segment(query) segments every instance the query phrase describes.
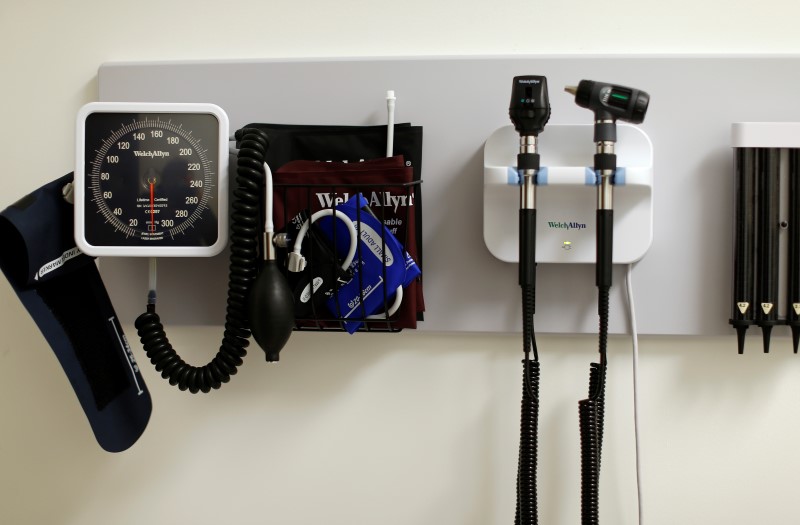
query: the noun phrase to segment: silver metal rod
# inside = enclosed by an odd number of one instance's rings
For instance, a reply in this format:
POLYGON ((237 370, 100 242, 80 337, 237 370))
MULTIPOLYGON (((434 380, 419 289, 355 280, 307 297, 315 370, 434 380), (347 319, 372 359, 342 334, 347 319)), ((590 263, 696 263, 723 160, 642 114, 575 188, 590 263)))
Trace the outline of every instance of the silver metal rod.
POLYGON ((263 257, 263 261, 271 261, 276 260, 276 249, 273 240, 275 234, 272 232, 264 232, 263 237, 264 250, 263 257))
MULTIPOLYGON (((597 197, 597 209, 604 210, 609 210, 613 209, 613 182, 614 170, 599 170, 596 174, 599 178, 597 197)), ((614 154, 615 150, 615 143, 608 141, 596 142, 596 152, 600 154, 614 154)))
POLYGON ((598 196, 597 209, 602 210, 609 210, 613 209, 613 186, 610 176, 601 176, 597 194, 598 196))
MULTIPOLYGON (((519 176, 521 177, 520 196, 520 209, 536 209, 536 178, 537 170, 533 169, 524 169, 519 171, 519 176)), ((533 135, 520 135, 520 153, 525 154, 533 154, 537 153, 538 137, 533 135)))

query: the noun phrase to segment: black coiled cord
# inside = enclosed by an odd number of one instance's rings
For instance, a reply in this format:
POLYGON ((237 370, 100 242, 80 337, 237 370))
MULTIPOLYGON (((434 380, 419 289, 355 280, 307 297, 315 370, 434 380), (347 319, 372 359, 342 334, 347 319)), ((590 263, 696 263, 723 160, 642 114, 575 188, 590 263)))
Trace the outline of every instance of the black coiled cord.
POLYGON ((579 401, 579 419, 581 444, 581 525, 599 525, 599 484, 604 423, 605 387, 607 364, 607 351, 609 304, 609 287, 600 287, 598 307, 600 321, 599 340, 600 363, 591 363, 588 399, 579 401))
POLYGON ((260 235, 261 213, 260 204, 265 175, 263 165, 269 141, 265 133, 256 129, 246 128, 235 132, 238 149, 236 187, 232 204, 229 280, 225 326, 222 343, 216 356, 206 366, 198 367, 187 364, 171 346, 153 304, 148 304, 147 311, 136 319, 135 325, 147 356, 164 378, 181 390, 188 390, 192 393, 202 392, 206 393, 228 382, 243 362, 251 333, 245 304, 251 287, 257 275, 258 249, 260 235))
POLYGON ((599 523, 599 483, 603 434, 604 402, 603 374, 599 363, 592 363, 590 374, 590 391, 601 390, 600 396, 596 398, 590 397, 579 402, 579 411, 581 446, 581 525, 595 525, 599 523))
POLYGON ((517 484, 517 507, 515 521, 516 525, 538 524, 537 488, 536 484, 538 445, 538 417, 539 405, 538 401, 539 381, 540 374, 538 361, 523 360, 523 391, 521 405, 520 445, 517 484))
POLYGON ((525 357, 523 361, 523 386, 521 406, 520 440, 517 485, 517 499, 515 525, 538 525, 537 487, 536 482, 537 471, 538 439, 539 389, 540 365, 538 359, 538 351, 536 346, 533 317, 535 306, 535 288, 531 286, 523 286, 522 294, 523 300, 523 340, 525 357), (531 349, 534 354, 534 361, 529 360, 531 349))

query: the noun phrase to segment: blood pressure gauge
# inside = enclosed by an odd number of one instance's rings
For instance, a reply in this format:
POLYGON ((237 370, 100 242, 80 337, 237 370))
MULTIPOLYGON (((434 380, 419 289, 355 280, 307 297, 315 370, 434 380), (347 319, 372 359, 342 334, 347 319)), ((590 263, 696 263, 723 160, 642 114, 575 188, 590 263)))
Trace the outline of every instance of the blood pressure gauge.
POLYGON ((212 104, 118 103, 100 102, 87 104, 78 112, 76 138, 75 199, 75 239, 80 250, 92 256, 211 256, 220 252, 227 244, 228 148, 228 117, 221 108, 212 104))

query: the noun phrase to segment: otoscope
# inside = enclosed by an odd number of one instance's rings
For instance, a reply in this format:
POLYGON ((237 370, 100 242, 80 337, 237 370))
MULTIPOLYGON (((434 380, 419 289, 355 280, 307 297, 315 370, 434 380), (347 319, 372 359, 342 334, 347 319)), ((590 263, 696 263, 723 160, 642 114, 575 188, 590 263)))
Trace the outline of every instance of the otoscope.
POLYGON ((613 223, 613 178, 617 169, 615 152, 616 134, 616 121, 620 120, 636 124, 643 122, 649 102, 649 95, 641 90, 600 82, 582 80, 577 87, 565 87, 566 92, 574 95, 577 105, 594 111, 594 141, 596 145, 594 160, 594 170, 597 178, 596 251, 596 284, 598 288, 599 338, 600 363, 591 363, 589 393, 588 399, 579 401, 579 414, 581 438, 581 506, 581 525, 595 525, 599 523, 599 480, 603 432, 605 383, 607 363, 607 348, 609 301, 609 293, 612 281, 613 223))
POLYGON ((522 290, 523 330, 523 383, 521 409, 520 444, 517 483, 517 497, 515 525, 534 525, 538 523, 536 475, 537 466, 539 389, 539 364, 534 329, 536 265, 535 259, 536 229, 536 178, 540 165, 538 150, 538 136, 549 119, 550 111, 546 78, 542 76, 517 76, 513 81, 509 113, 511 120, 520 136, 519 153, 517 157, 517 169, 520 181, 519 242, 519 282, 522 290), (531 350, 534 357, 530 360, 531 350))

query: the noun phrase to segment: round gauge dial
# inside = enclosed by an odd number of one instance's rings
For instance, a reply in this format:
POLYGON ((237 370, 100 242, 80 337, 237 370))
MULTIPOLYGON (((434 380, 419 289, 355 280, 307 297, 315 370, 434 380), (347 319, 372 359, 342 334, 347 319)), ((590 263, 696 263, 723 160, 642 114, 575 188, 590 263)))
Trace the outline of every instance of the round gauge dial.
POLYGON ((217 254, 226 243, 227 149, 227 119, 221 109, 211 105, 135 104, 94 103, 86 106, 79 115, 79 141, 76 171, 76 241, 82 250, 91 255, 136 255, 143 256, 176 255, 196 256, 217 254))

